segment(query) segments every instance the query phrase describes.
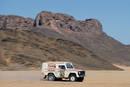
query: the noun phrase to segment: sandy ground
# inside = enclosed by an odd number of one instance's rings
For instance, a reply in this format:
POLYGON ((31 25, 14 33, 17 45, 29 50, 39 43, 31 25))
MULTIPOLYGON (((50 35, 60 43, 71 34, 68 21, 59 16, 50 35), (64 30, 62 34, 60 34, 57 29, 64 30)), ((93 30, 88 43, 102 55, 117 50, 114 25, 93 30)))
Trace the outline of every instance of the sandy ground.
POLYGON ((0 87, 130 87, 130 67, 120 67, 125 69, 125 71, 89 71, 91 70, 86 71, 87 74, 84 81, 82 82, 76 82, 60 81, 45 81, 41 80, 40 73, 40 71, 0 71, 0 87))

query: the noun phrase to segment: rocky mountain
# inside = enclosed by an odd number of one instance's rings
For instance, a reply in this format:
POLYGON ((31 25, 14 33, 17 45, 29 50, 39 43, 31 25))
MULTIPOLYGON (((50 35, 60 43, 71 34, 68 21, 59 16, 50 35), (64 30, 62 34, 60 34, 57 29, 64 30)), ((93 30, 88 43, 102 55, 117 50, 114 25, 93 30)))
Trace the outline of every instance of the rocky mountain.
POLYGON ((49 61, 69 61, 73 62, 74 65, 79 68, 79 67, 85 69, 99 69, 116 70, 122 70, 114 66, 109 62, 95 55, 89 50, 85 48, 78 44, 74 43, 70 41, 59 39, 49 38, 37 31, 27 30, 22 30, 22 31, 10 29, 3 29, 5 30, 0 30, 0 68, 4 70, 19 70, 32 69, 32 68, 36 69, 40 67, 42 63, 42 62, 49 61))
MULTIPOLYGON (((23 36, 23 40, 22 41, 27 38, 29 38, 29 34, 31 36, 35 35, 34 36, 38 35, 40 39, 41 38, 46 37, 53 39, 55 39, 57 42, 57 39, 63 40, 63 42, 69 41, 72 43, 79 44, 81 45, 83 49, 87 49, 88 51, 92 52, 92 54, 103 60, 104 60, 104 64, 105 62, 109 63, 125 65, 130 65, 130 46, 127 46, 121 43, 113 38, 109 36, 105 33, 103 32, 102 25, 97 19, 87 19, 83 21, 79 20, 77 20, 73 17, 69 15, 60 13, 54 13, 45 11, 41 11, 36 17, 35 20, 34 20, 30 18, 25 18, 20 16, 12 15, 4 16, 6 15, 0 15, 0 29, 2 33, 1 32, 1 37, 8 35, 8 32, 16 33, 16 37, 20 35, 22 39, 22 35, 23 36), (24 35, 26 29, 26 35, 28 30, 29 31, 27 36, 25 38, 24 35), (17 36, 17 33, 19 33, 19 35, 17 36)), ((1 57, 1 62, 0 63, 6 64, 7 62, 8 61, 4 62, 4 57, 1 57)), ((66 53, 64 58, 68 56, 67 53, 66 53)), ((76 55, 75 53, 72 57, 71 55, 70 57, 74 58, 73 56, 76 55)), ((94 69, 92 65, 90 64, 92 68, 93 69, 94 69)), ((39 43, 43 41, 41 39, 39 43)), ((78 51, 79 49, 74 48, 78 51)), ((91 67, 87 65, 86 67, 90 67, 89 68, 91 67)), ((37 38, 35 41, 36 41, 39 39, 37 38)), ((93 60, 93 57, 90 58, 93 60)), ((0 56, 2 55, 4 54, 0 54, 0 56)), ((10 46, 13 45, 12 43, 10 46)), ((6 46, 9 48, 11 47, 6 46)), ((78 56, 81 57, 82 55, 78 56)), ((57 56, 56 61, 58 58, 57 56)), ((11 34, 10 37, 12 37, 11 34)), ((10 40, 13 41, 13 39, 10 40)), ((15 38, 14 42, 16 40, 15 38)), ((77 59, 79 58, 77 57, 76 57, 77 59)), ((75 64, 77 64, 76 61, 75 64)), ((66 44, 69 45, 71 44, 66 44)), ((1 52, 3 51, 2 49, 1 52)), ((96 66, 95 64, 94 67, 96 66)))
MULTIPOLYGON (((45 28, 52 29, 54 31, 55 31, 65 37, 58 37, 60 38, 72 41, 82 45, 83 46, 89 49, 97 55, 102 58, 109 61, 110 62, 123 65, 130 65, 130 49, 127 48, 127 46, 121 43, 113 38, 109 36, 105 33, 104 33, 102 29, 102 25, 98 20, 94 19, 87 19, 84 21, 80 21, 75 19, 71 16, 65 14, 57 13, 53 13, 44 11, 40 13, 39 13, 36 18, 34 22, 34 26, 38 28, 47 27, 45 28)), ((51 36, 50 34, 46 34, 47 36, 51 36)))

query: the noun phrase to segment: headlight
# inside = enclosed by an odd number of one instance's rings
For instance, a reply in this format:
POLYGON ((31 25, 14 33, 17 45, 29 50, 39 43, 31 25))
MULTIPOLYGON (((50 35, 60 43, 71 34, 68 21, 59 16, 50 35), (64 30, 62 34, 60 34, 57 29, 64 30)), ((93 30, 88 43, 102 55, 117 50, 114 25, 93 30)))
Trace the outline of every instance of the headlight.
POLYGON ((80 75, 81 73, 79 70, 78 74, 80 75))

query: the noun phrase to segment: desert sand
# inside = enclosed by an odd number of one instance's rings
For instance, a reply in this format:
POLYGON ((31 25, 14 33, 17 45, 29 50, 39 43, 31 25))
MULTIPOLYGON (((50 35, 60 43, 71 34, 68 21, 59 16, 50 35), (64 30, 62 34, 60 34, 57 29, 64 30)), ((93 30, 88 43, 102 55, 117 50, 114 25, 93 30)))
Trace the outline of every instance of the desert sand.
POLYGON ((130 67, 122 67, 122 66, 120 67, 126 70, 124 71, 109 71, 101 70, 103 71, 87 70, 86 72, 86 76, 84 81, 82 82, 77 82, 61 81, 48 81, 42 80, 40 75, 40 71, 0 71, 0 87, 130 87, 130 67))

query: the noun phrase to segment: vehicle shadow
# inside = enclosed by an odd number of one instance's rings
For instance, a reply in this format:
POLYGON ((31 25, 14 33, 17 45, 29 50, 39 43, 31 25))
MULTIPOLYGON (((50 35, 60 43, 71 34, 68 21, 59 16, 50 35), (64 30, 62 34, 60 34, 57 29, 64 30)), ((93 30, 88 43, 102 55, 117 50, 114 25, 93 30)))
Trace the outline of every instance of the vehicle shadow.
MULTIPOLYGON (((49 81, 46 79, 40 79, 40 81, 44 81, 53 82, 73 82, 71 81, 67 79, 68 80, 64 79, 66 80, 61 80, 49 81)), ((81 82, 79 81, 73 81, 76 82, 81 82)))

